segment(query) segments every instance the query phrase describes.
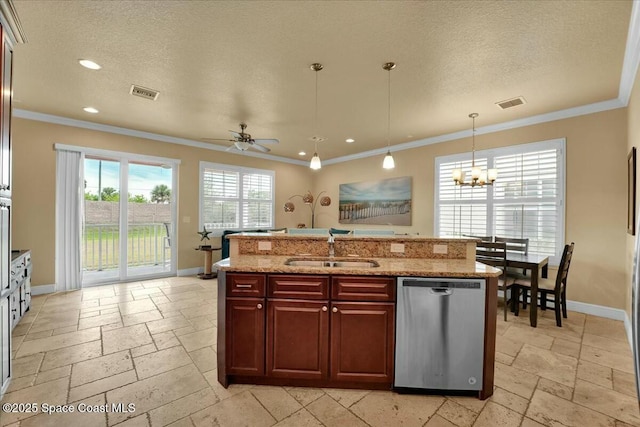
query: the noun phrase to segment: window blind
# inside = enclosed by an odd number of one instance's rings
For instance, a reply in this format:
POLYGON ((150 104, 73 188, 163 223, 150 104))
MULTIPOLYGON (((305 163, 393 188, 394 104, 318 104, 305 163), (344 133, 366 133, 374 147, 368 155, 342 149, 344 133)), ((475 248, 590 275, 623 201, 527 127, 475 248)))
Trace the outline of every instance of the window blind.
POLYGON ((476 152, 476 165, 484 169, 495 166, 499 174, 494 186, 476 187, 457 187, 452 178, 453 169, 459 168, 470 173, 471 163, 471 153, 436 158, 435 221, 434 233, 438 236, 487 235, 529 239, 529 252, 549 256, 552 263, 558 263, 564 243, 564 140, 562 139, 476 152))
POLYGON ((274 224, 274 171, 252 169, 201 162, 200 172, 201 192, 200 202, 201 210, 200 214, 201 224, 209 230, 236 229, 272 228, 274 224))

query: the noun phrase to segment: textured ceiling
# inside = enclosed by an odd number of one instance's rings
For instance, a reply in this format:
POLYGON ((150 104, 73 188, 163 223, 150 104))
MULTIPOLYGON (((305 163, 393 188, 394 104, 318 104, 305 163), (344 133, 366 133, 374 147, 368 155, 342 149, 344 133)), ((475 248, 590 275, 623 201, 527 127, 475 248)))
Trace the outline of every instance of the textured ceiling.
POLYGON ((279 145, 271 145, 272 154, 299 160, 298 151, 306 150, 308 160, 313 151, 315 75, 308 65, 319 61, 326 68, 318 73, 318 134, 328 139, 317 148, 323 160, 385 147, 387 128, 387 72, 381 68, 384 62, 395 61, 398 67, 391 72, 391 145, 469 129, 469 112, 479 112, 478 127, 617 98, 631 10, 631 1, 263 1, 55 1, 13 0, 29 43, 16 46, 14 66, 14 108, 200 141, 204 138, 226 138, 244 120, 253 138, 279 138, 279 145), (129 95, 131 83, 161 91, 156 102, 129 95), (495 102, 523 95, 527 104, 502 111, 495 102), (100 71, 91 71, 77 65, 80 58, 90 58, 103 66, 100 71), (81 109, 89 105, 101 111, 92 116, 81 109), (345 144, 345 138, 355 138, 355 143, 345 144))

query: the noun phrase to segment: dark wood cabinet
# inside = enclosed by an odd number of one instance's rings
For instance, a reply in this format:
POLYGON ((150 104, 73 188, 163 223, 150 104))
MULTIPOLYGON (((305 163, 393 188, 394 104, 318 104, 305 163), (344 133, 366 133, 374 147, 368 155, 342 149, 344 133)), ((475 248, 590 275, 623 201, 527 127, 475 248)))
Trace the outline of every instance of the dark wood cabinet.
POLYGON ((331 309, 331 339, 330 343, 331 351, 330 363, 331 369, 331 379, 336 381, 378 383, 393 383, 394 333, 395 308, 393 303, 349 302, 333 302, 331 309))
POLYGON ((226 352, 227 372, 231 374, 257 376, 265 374, 265 354, 264 350, 265 336, 265 302, 263 298, 228 298, 226 305, 226 317, 225 321, 227 333, 226 342, 226 352))
POLYGON ((303 379, 326 379, 328 375, 329 329, 329 322, 328 301, 280 300, 268 300, 267 329, 267 376, 303 379))

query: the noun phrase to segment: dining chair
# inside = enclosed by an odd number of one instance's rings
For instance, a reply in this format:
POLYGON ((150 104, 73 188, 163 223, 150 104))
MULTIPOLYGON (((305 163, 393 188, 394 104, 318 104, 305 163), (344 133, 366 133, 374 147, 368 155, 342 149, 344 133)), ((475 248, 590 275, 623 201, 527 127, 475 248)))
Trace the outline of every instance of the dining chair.
MULTIPOLYGON (((495 242, 503 242, 507 244, 507 253, 516 253, 524 255, 528 255, 529 239, 527 238, 512 238, 495 236, 495 242)), ((507 275, 515 279, 521 278, 527 275, 527 270, 523 269, 521 272, 514 268, 509 267, 507 270, 507 275)), ((523 309, 526 309, 527 298, 523 298, 523 309)))
MULTIPOLYGON (((574 248, 574 241, 569 245, 565 245, 555 281, 554 279, 538 278, 538 293, 540 297, 540 306, 542 310, 546 310, 546 304, 553 300, 557 327, 562 327, 562 317, 567 318, 566 297, 566 290, 568 274, 574 248), (550 296, 554 298, 551 301, 550 296)), ((514 281, 514 286, 518 286, 518 291, 522 290, 523 299, 527 298, 528 292, 531 288, 531 278, 521 278, 514 281)), ((532 304, 537 303, 538 295, 531 295, 532 304)), ((518 313, 518 308, 519 304, 515 304, 516 316, 518 313)))
POLYGON ((477 238, 484 242, 493 242, 493 236, 480 236, 474 235, 462 234, 463 237, 477 238))
MULTIPOLYGON (((498 243, 481 241, 476 243, 476 261, 502 270, 502 274, 499 279, 499 286, 503 292, 504 312, 504 320, 507 321, 507 306, 508 300, 507 295, 507 291, 513 284, 513 280, 506 275, 507 255, 506 244, 502 242, 498 243)), ((511 299, 513 304, 514 299, 513 294, 511 299)))

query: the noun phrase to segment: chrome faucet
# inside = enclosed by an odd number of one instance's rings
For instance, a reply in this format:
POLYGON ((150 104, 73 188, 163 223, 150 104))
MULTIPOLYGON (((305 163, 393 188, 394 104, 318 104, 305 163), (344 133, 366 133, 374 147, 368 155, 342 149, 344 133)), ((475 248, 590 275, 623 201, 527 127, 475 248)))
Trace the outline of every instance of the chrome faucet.
POLYGON ((329 233, 330 235, 328 239, 329 251, 329 257, 334 257, 335 254, 334 245, 335 240, 333 235, 330 231, 329 233))

